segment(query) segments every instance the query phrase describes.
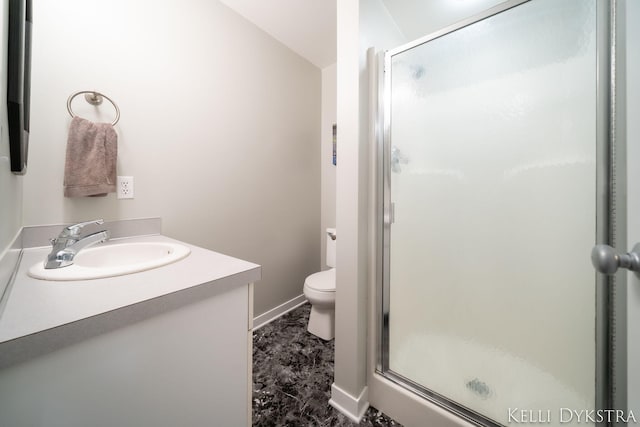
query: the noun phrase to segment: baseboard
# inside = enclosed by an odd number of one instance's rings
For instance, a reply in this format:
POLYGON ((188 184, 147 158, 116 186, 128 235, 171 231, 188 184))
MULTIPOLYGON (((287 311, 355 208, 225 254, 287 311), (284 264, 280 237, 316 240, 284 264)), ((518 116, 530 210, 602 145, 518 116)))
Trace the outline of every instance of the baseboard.
POLYGON ((285 314, 302 305, 307 302, 304 293, 256 317, 253 319, 254 331, 269 323, 285 314))
POLYGON ((355 398, 335 384, 333 382, 331 392, 331 399, 328 401, 330 405, 356 423, 360 422, 369 406, 368 397, 368 388, 365 386, 359 396, 355 398))

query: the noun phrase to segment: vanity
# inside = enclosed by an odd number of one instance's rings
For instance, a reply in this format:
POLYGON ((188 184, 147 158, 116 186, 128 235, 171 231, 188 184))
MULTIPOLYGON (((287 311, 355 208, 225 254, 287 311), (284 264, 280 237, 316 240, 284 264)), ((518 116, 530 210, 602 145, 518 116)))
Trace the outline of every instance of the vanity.
MULTIPOLYGON (((139 235, 120 230, 112 240, 100 245, 140 244, 144 245, 182 245, 190 250, 188 256, 163 266, 130 274, 104 278, 59 281, 36 279, 26 274, 30 268, 44 259, 52 247, 25 244, 15 277, 0 306, 0 425, 15 427, 29 426, 66 427, 246 426, 251 424, 252 306, 253 283, 261 278, 261 266, 171 239, 158 233, 139 235)), ((22 236, 25 242, 31 239, 40 243, 45 232, 39 230, 39 237, 22 236)))

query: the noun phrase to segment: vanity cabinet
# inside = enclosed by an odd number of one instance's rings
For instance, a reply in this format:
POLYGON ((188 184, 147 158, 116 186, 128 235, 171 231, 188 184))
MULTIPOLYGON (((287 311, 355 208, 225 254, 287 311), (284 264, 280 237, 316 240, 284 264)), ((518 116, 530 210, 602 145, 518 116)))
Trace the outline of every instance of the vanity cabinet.
MULTIPOLYGON (((0 342, 0 425, 15 427, 132 427, 247 426, 251 424, 251 339, 253 282, 260 278, 260 266, 192 247, 192 254, 166 271, 164 280, 187 280, 195 275, 201 280, 201 272, 190 275, 189 258, 192 263, 238 261, 235 274, 214 274, 210 281, 179 287, 169 293, 165 284, 156 282, 163 274, 139 273, 131 285, 136 287, 148 280, 144 287, 164 289, 162 294, 128 304, 30 334, 0 342)), ((92 292, 80 289, 65 294, 74 301, 61 301, 55 294, 58 286, 64 296, 63 283, 50 284, 54 287, 32 297, 50 298, 42 307, 53 311, 60 310, 54 305, 80 303, 84 291, 87 305, 92 305, 92 292)), ((97 295, 107 292, 111 280, 114 293, 122 293, 126 278, 102 279, 97 295)), ((12 292, 17 292, 19 286, 45 285, 24 279, 26 283, 15 283, 12 292)), ((190 267, 199 271, 216 268, 206 263, 190 267)), ((81 287, 80 283, 66 285, 81 287)), ((84 286, 97 285, 92 281, 84 286)), ((5 309, 10 309, 11 299, 5 309)))

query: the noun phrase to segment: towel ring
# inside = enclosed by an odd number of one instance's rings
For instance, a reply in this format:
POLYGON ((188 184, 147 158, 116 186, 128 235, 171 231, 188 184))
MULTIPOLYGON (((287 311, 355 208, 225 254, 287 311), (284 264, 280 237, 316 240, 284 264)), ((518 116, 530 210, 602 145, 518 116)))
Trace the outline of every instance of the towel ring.
POLYGON ((73 99, 77 96, 81 94, 85 94, 85 100, 90 104, 96 106, 102 104, 104 98, 106 98, 113 106, 116 112, 116 116, 114 120, 111 124, 113 127, 119 121, 120 115, 120 111, 116 103, 111 99, 107 96, 101 93, 94 91, 80 91, 73 94, 68 98, 67 105, 67 109, 72 118, 77 116, 73 112, 71 106, 73 99))

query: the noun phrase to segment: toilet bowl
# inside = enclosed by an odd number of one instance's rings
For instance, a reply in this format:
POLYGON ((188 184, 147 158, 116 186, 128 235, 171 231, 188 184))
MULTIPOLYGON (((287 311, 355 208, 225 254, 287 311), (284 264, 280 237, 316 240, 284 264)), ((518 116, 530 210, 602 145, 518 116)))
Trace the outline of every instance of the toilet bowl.
POLYGON ((312 274, 306 278, 303 290, 305 296, 312 306, 308 326, 308 331, 313 334, 325 340, 330 340, 334 338, 335 298, 335 267, 331 269, 312 274))
POLYGON ((335 229, 327 229, 327 247, 326 254, 327 266, 334 268, 312 274, 306 278, 303 288, 303 293, 312 306, 307 330, 322 339, 327 340, 333 339, 335 335, 335 285, 336 281, 335 266, 335 242, 336 236, 335 229))

